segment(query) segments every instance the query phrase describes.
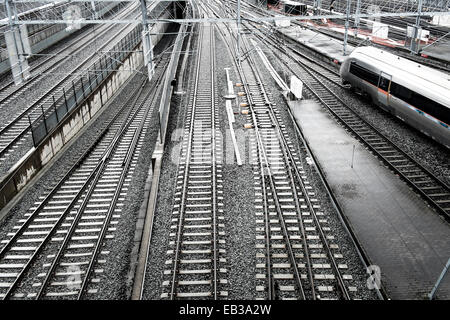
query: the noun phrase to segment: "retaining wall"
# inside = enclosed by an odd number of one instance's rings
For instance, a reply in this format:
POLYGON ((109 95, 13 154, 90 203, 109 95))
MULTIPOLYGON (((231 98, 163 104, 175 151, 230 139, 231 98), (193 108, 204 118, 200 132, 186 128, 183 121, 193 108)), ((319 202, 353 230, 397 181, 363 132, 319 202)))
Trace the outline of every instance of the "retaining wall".
MULTIPOLYGON (((99 85, 96 90, 77 107, 72 110, 59 124, 37 147, 30 150, 8 173, 0 183, 0 210, 6 206, 9 201, 24 188, 37 173, 87 124, 105 105, 128 79, 135 73, 131 70, 139 69, 143 65, 142 43, 124 60, 122 65, 99 85)), ((150 32, 157 33, 164 33, 168 26, 167 22, 153 26, 150 32)), ((156 45, 162 37, 162 34, 152 36, 153 45, 156 45)), ((161 18, 168 18, 170 13, 166 13, 161 18)))

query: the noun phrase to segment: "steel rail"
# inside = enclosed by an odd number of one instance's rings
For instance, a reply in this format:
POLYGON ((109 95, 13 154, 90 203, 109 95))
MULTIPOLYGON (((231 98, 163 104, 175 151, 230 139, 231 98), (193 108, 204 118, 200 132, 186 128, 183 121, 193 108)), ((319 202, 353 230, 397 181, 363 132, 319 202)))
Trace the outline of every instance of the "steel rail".
MULTIPOLYGON (((431 180, 430 184, 434 183, 444 190, 445 194, 450 194, 450 187, 431 172, 411 157, 396 144, 365 120, 359 116, 357 112, 340 98, 340 97, 314 75, 314 72, 326 80, 342 88, 346 87, 337 83, 321 73, 318 70, 294 57, 286 51, 289 50, 320 67, 330 71, 320 64, 293 48, 286 48, 272 44, 271 46, 277 50, 283 52, 288 57, 301 67, 315 80, 341 104, 349 110, 355 117, 362 122, 371 130, 388 144, 390 144, 398 153, 424 173, 429 176, 431 180)), ((448 221, 450 221, 450 208, 444 208, 440 205, 419 186, 406 175, 394 164, 390 161, 378 150, 363 137, 344 119, 336 113, 333 109, 311 86, 306 84, 306 86, 333 114, 338 119, 343 123, 362 141, 393 170, 398 174, 424 198, 428 202, 448 221)), ((282 58, 274 52, 274 55, 278 57, 293 74, 297 74, 288 63, 284 62, 282 58)), ((265 35, 275 42, 279 41, 272 35, 265 35)), ((267 40, 260 38, 268 44, 271 43, 267 40)))
POLYGON ((212 152, 212 196, 213 204, 212 202, 213 224, 213 264, 214 268, 213 275, 213 288, 214 300, 217 300, 217 287, 218 281, 217 277, 218 263, 217 265, 218 257, 218 252, 217 243, 218 239, 217 230, 217 202, 216 195, 217 197, 216 182, 216 141, 215 134, 216 136, 215 115, 216 104, 215 81, 215 63, 215 41, 214 26, 210 26, 210 44, 211 66, 211 109, 212 107, 211 116, 211 123, 212 127, 211 131, 212 145, 211 144, 212 152))
MULTIPOLYGON (((295 205, 301 232, 303 245, 305 253, 304 256, 306 257, 308 274, 312 296, 314 301, 317 297, 316 296, 312 267, 308 245, 306 241, 306 233, 301 214, 301 208, 296 185, 292 173, 293 167, 296 168, 295 162, 282 132, 278 120, 274 114, 272 104, 264 89, 264 85, 259 70, 255 67, 256 63, 251 55, 249 58, 249 65, 252 69, 258 83, 260 83, 265 102, 268 107, 268 113, 276 129, 276 132, 278 136, 278 141, 282 143, 280 145, 287 168, 286 172, 287 172, 292 186, 295 205)), ((299 182, 302 187, 302 192, 309 203, 309 197, 302 180, 300 178, 299 182)), ((248 52, 250 49, 248 43, 244 39, 244 43, 246 46, 248 52)), ((277 193, 274 188, 271 193, 277 193)))
MULTIPOLYGON (((0 258, 1 260, 12 246, 20 237, 53 196, 68 179, 71 175, 84 161, 91 153, 108 132, 123 110, 129 105, 129 102, 135 99, 135 94, 139 92, 141 87, 137 87, 126 103, 121 108, 109 122, 96 139, 76 162, 60 180, 57 184, 43 200, 35 210, 31 214, 16 232, 13 236, 2 248, 0 252, 0 258)), ((82 187, 76 194, 74 198, 65 210, 41 243, 29 259, 13 283, 9 288, 3 299, 7 299, 23 277, 25 273, 36 259, 38 255, 49 241, 63 221, 89 184, 95 177, 96 173, 100 167, 101 161, 93 170, 82 187)))
POLYGON ((39 205, 21 226, 15 233, 11 239, 1 248, 0 253, 0 258, 1 260, 9 249, 10 249, 13 244, 21 235, 30 224, 36 216, 48 202, 50 199, 67 179, 73 171, 77 169, 86 157, 90 154, 92 150, 99 142, 107 132, 108 128, 106 128, 96 140, 87 149, 66 174, 42 201, 39 205))
POLYGON ((185 206, 186 199, 187 195, 187 186, 191 151, 193 132, 194 121, 199 79, 200 75, 201 53, 200 49, 202 45, 203 32, 199 32, 199 36, 198 41, 197 50, 199 53, 197 57, 196 70, 191 116, 191 120, 189 129, 188 144, 187 148, 186 161, 184 165, 184 176, 181 202, 179 211, 178 220, 177 234, 176 245, 174 253, 174 263, 172 273, 172 279, 170 295, 170 299, 174 300, 175 296, 177 276, 178 272, 178 263, 181 247, 181 237, 183 225, 185 206))
MULTIPOLYGON (((115 26, 113 25, 106 26, 104 25, 99 28, 105 30, 94 30, 91 37, 86 39, 85 33, 91 31, 87 29, 68 41, 73 42, 46 58, 42 61, 38 61, 35 65, 30 68, 30 71, 37 71, 34 75, 18 86, 12 92, 8 92, 5 96, 0 98, 0 105, 22 90, 41 77, 45 73, 55 68, 64 61, 68 59, 87 45, 96 40, 105 33, 111 30, 115 26), (72 49, 71 47, 76 45, 81 45, 70 52, 70 54, 59 58, 58 60, 54 61, 54 57, 60 55, 64 52, 72 49), (50 66, 43 66, 50 62, 52 62, 50 66), (82 39, 82 43, 76 42, 82 39)), ((0 88, 0 96, 9 88, 15 84, 13 80, 0 88)), ((120 15, 125 15, 129 14, 129 11, 134 10, 133 5, 136 6, 136 4, 133 4, 123 12, 120 12, 120 15)), ((2 134, 4 128, 1 129, 0 134, 2 134)), ((118 17, 119 13, 117 13, 118 17)))
POLYGON ((77 193, 73 199, 61 215, 53 226, 49 233, 45 236, 44 240, 40 243, 38 247, 33 253, 29 259, 26 264, 21 270, 19 274, 15 277, 14 281, 8 288, 3 298, 4 301, 9 298, 13 291, 18 285, 26 273, 37 258, 39 254, 50 240, 55 233, 58 228, 72 209, 81 196, 83 192, 92 180, 94 178, 95 182, 95 178, 98 174, 99 165, 97 165, 82 187, 77 193))
MULTIPOLYGON (((146 119, 153 108, 147 107, 145 111, 144 115, 139 124, 139 127, 134 132, 132 141, 128 150, 128 154, 126 156, 125 164, 122 165, 123 169, 116 189, 106 215, 106 220, 102 227, 100 235, 95 246, 94 252, 91 258, 78 295, 78 300, 82 299, 87 290, 88 282, 94 270, 94 267, 101 250, 109 225, 123 186, 132 161, 132 154, 136 149, 139 137, 141 135, 146 119)), ((146 102, 151 94, 153 93, 149 106, 153 105, 154 101, 159 94, 161 88, 160 84, 164 73, 162 73, 153 87, 142 101, 140 106, 133 116, 135 118, 139 110, 146 105, 146 102)), ((131 119, 126 126, 128 128, 131 123, 131 119)), ((124 134, 125 130, 123 130, 120 135, 121 136, 124 134)))
MULTIPOLYGON (((264 95, 266 102, 269 106, 269 115, 277 130, 278 136, 282 143, 282 147, 281 149, 284 155, 286 163, 288 166, 288 173, 294 190, 296 190, 296 186, 292 174, 292 170, 293 170, 301 188, 302 193, 304 196, 310 212, 315 220, 315 224, 319 232, 322 242, 325 246, 328 257, 332 264, 334 272, 338 280, 338 284, 341 290, 344 299, 351 299, 349 294, 330 247, 319 221, 315 210, 309 196, 302 178, 295 163, 290 149, 287 144, 285 137, 281 131, 278 119, 274 114, 273 109, 265 92, 264 95)), ((313 299, 316 299, 312 271, 309 266, 309 272, 313 297, 313 299)), ((262 83, 261 77, 257 69, 253 68, 259 82, 262 83)), ((249 65, 254 66, 255 64, 250 55, 249 59, 253 62, 249 65)), ((297 212, 301 212, 299 206, 297 212)), ((304 235, 304 230, 302 226, 302 232, 304 235)), ((307 248, 306 241, 305 243, 305 248, 307 248)), ((301 215, 298 220, 301 221, 301 215)), ((298 198, 296 204, 298 206, 298 198)), ((308 252, 306 251, 307 256, 308 252)))
MULTIPOLYGON (((270 221, 269 216, 268 203, 266 189, 266 184, 264 179, 261 179, 262 186, 263 206, 264 213, 265 233, 266 262, 268 273, 268 282, 267 287, 269 300, 275 300, 275 288, 272 273, 271 251, 270 240, 270 221)), ((231 55, 234 57, 234 51, 230 49, 230 45, 227 41, 224 35, 218 26, 215 26, 223 40, 227 45, 227 47, 231 55)), ((264 175, 264 169, 260 162, 259 168, 261 177, 265 176, 264 175)), ((209 6, 211 11, 217 16, 219 15, 212 8, 212 4, 209 3, 205 6, 209 6)), ((258 154, 262 157, 260 148, 258 148, 258 154)), ((236 63, 236 57, 233 61, 236 63)), ((203 2, 201 5, 204 6, 203 2)))
MULTIPOLYGON (((326 252, 330 261, 331 261, 335 275, 338 279, 338 283, 342 293, 344 299, 349 300, 350 296, 348 291, 346 287, 342 276, 332 252, 330 246, 318 219, 316 211, 314 208, 305 186, 305 185, 297 166, 296 166, 290 149, 287 145, 287 141, 281 131, 278 119, 273 113, 273 110, 271 110, 270 114, 273 121, 277 123, 277 127, 279 136, 283 141, 285 148, 282 149, 284 153, 287 149, 287 154, 285 153, 287 163, 291 162, 292 165, 289 166, 290 171, 288 171, 295 188, 294 179, 291 170, 293 170, 298 181, 300 185, 302 193, 305 197, 309 210, 315 220, 315 224, 319 231, 320 236, 322 241, 326 247, 326 252)), ((299 218, 301 222, 301 217, 299 217, 299 218)))
MULTIPOLYGON (((299 206, 298 198, 296 188, 292 171, 294 171, 308 205, 310 211, 314 217, 315 223, 319 230, 320 237, 325 245, 327 254, 330 261, 332 262, 333 270, 338 280, 338 284, 341 290, 344 299, 351 299, 343 280, 341 273, 340 273, 330 247, 317 217, 317 215, 309 198, 309 196, 294 160, 291 151, 283 134, 281 131, 278 118, 276 117, 272 108, 269 108, 270 117, 272 121, 277 129, 278 138, 282 143, 281 148, 288 170, 287 169, 294 192, 293 192, 297 208, 297 212, 301 212, 299 206)), ((301 215, 299 217, 300 225, 302 232, 302 237, 304 241, 304 246, 306 250, 305 254, 307 258, 307 262, 313 298, 314 300, 316 297, 312 272, 310 266, 311 264, 309 258, 308 247, 305 240, 306 237, 301 215)), ((249 64, 252 68, 258 82, 262 84, 261 77, 255 67, 253 67, 255 63, 250 55, 248 58, 250 60, 249 64)), ((266 102, 270 107, 270 100, 267 96, 266 92, 263 89, 263 94, 266 102)), ((248 45, 247 47, 247 53, 249 50, 248 45)), ((255 126, 257 125, 255 121, 255 126)))
POLYGON ((197 101, 199 93, 200 71, 205 68, 204 64, 209 62, 209 70, 211 78, 210 91, 208 94, 211 98, 211 122, 212 126, 211 131, 211 154, 212 194, 212 204, 213 234, 212 238, 213 246, 213 274, 212 289, 214 299, 217 299, 218 290, 217 287, 217 268, 218 253, 217 244, 217 228, 216 177, 216 155, 215 150, 216 146, 215 133, 215 88, 214 73, 215 64, 214 37, 214 33, 210 31, 209 61, 202 60, 202 51, 206 50, 205 45, 204 33, 206 27, 202 26, 201 32, 199 32, 198 45, 198 54, 197 59, 192 106, 187 143, 186 159, 183 164, 184 170, 183 184, 181 194, 181 201, 179 209, 177 232, 177 236, 175 241, 175 245, 170 292, 170 300, 175 299, 179 264, 179 259, 181 248, 181 241, 185 211, 186 211, 187 191, 187 186, 189 179, 189 171, 191 163, 191 157, 197 101))
MULTIPOLYGON (((73 73, 91 60, 95 56, 98 54, 95 51, 92 55, 87 58, 79 65, 73 70, 60 80, 56 84, 24 110, 19 115, 4 128, 0 132, 0 136, 5 134, 6 131, 10 130, 13 126, 18 124, 27 114, 30 115, 41 106, 50 97, 51 93, 59 88, 66 83, 67 84, 73 73)), ((31 124, 22 130, 9 141, 7 145, 0 150, 0 157, 3 157, 11 148, 14 145, 26 134, 30 131, 31 124)), ((102 48, 107 46, 111 41, 116 40, 113 36, 109 41, 102 46, 102 48)), ((119 34, 130 26, 125 26, 117 33, 119 34)))
MULTIPOLYGON (((267 193, 265 177, 268 176, 269 183, 272 190, 272 196, 275 202, 277 211, 283 230, 283 236, 288 247, 288 254, 295 274, 296 282, 303 300, 307 299, 306 298, 300 275, 287 231, 284 219, 281 213, 281 209, 276 192, 266 152, 260 135, 254 110, 252 108, 252 97, 246 75, 242 68, 242 65, 236 60, 238 59, 235 51, 231 49, 231 45, 226 39, 219 28, 219 30, 232 56, 241 78, 248 98, 254 125, 255 133, 258 143, 258 149, 260 172, 261 176, 264 211, 265 222, 266 246, 266 259, 268 275, 268 284, 267 286, 269 299, 276 299, 277 295, 275 287, 275 282, 273 278, 271 258, 270 231, 270 225, 268 207, 269 207, 267 193)), ((233 36, 232 31, 226 26, 231 36, 233 36)))
MULTIPOLYGON (((341 105, 348 110, 349 113, 364 125, 399 154, 403 158, 415 166, 426 175, 430 178, 429 184, 433 184, 443 189, 446 194, 450 194, 450 187, 431 172, 410 156, 392 141, 364 119, 351 107, 345 102, 316 76, 313 72, 318 73, 318 71, 296 59, 292 59, 301 67, 325 90, 341 105)), ((419 186, 403 172, 393 163, 382 154, 374 145, 369 142, 345 119, 327 102, 324 99, 309 83, 304 83, 307 88, 314 94, 321 103, 361 141, 367 146, 405 181, 411 186, 429 203, 436 209, 438 213, 450 222, 450 214, 449 210, 444 208, 438 203, 419 186)), ((283 62, 292 73, 296 74, 296 71, 288 64, 283 62)), ((283 61, 279 55, 280 61, 283 61)))
MULTIPOLYGON (((139 109, 131 115, 129 114, 134 110, 131 108, 126 117, 126 121, 116 133, 110 144, 106 149, 104 153, 101 157, 96 169, 92 174, 96 173, 88 189, 68 231, 65 236, 63 241, 59 248, 57 253, 44 280, 36 297, 36 299, 42 298, 46 288, 49 284, 51 278, 60 260, 66 249, 71 237, 74 233, 80 219, 87 205, 100 177, 104 170, 111 155, 114 150, 133 119, 135 118, 139 109)), ((134 101, 131 105, 135 105, 138 98, 142 93, 143 88, 148 79, 145 79, 142 85, 137 88, 136 93, 132 96, 134 101)), ((121 188, 118 186, 116 190, 121 188)), ((130 104, 124 104, 127 106, 130 104)))
MULTIPOLYGON (((148 224, 148 233, 147 240, 140 239, 141 252, 145 244, 145 253, 140 252, 133 281, 133 287, 131 296, 131 300, 143 300, 144 288, 147 277, 147 270, 149 263, 150 249, 150 245, 152 241, 152 231, 154 227, 154 218, 158 188, 161 172, 161 158, 156 160, 156 164, 152 166, 153 174, 151 186, 151 191, 149 192, 148 199, 144 200, 147 210, 143 229, 146 229, 145 225, 148 224), (142 277, 138 276, 142 273, 142 277), (139 287, 139 289, 135 288, 139 287)), ((179 87, 188 78, 185 73, 189 67, 184 68, 188 59, 188 54, 184 54, 181 69, 183 70, 179 76, 180 78, 178 83, 179 87)), ((184 52, 188 52, 191 47, 191 43, 194 26, 188 26, 186 29, 186 33, 188 38, 184 52)), ((146 231, 144 230, 142 237, 145 238, 146 231)), ((186 101, 188 101, 189 95, 186 95, 186 101)))
MULTIPOLYGON (((184 171, 182 183, 181 200, 178 211, 178 216, 174 255, 170 291, 170 299, 175 299, 180 256, 185 215, 188 200, 187 195, 189 177, 189 173, 191 166, 191 155, 193 150, 194 136, 197 108, 197 98, 202 105, 204 100, 209 96, 211 100, 210 120, 211 124, 211 138, 210 149, 207 153, 211 155, 211 184, 212 242, 212 294, 214 300, 218 299, 218 262, 219 258, 218 239, 218 229, 217 214, 218 210, 217 197, 217 185, 216 176, 217 172, 216 165, 217 160, 216 149, 216 127, 215 123, 216 111, 215 68, 215 51, 214 28, 211 26, 202 26, 201 32, 199 32, 198 45, 198 52, 195 75, 193 95, 191 104, 189 128, 187 139, 186 156, 186 160, 181 163, 184 171), (205 92, 199 91, 201 74, 209 71, 210 83, 204 83, 204 85, 209 85, 210 89, 205 92), (206 28, 211 28, 209 31, 209 39, 205 38, 205 32, 206 28), (210 57, 202 57, 206 55, 208 49, 210 57), (210 44, 206 49, 206 43, 210 44)), ((205 108, 200 105, 199 109, 205 108)))
MULTIPOLYGON (((292 266, 302 299, 305 300, 306 298, 303 286, 294 253, 293 252, 291 241, 290 241, 287 228, 282 213, 281 207, 275 187, 269 162, 259 130, 258 126, 258 122, 256 118, 255 112, 252 106, 253 102, 252 101, 251 95, 249 95, 248 98, 250 102, 249 105, 251 112, 255 130, 255 134, 258 142, 258 147, 262 152, 262 159, 259 161, 264 163, 264 169, 265 175, 262 176, 262 179, 268 179, 272 191, 272 195, 283 231, 283 235, 288 248, 288 251, 292 266)), ((246 88, 246 92, 249 93, 250 91, 247 79, 243 70, 241 69, 243 79, 244 87, 246 88)))
MULTIPOLYGON (((272 191, 271 195, 273 199, 283 232, 283 237, 288 248, 288 252, 291 263, 300 295, 304 301, 306 298, 305 292, 296 260, 283 216, 281 207, 273 179, 271 168, 260 132, 259 133, 258 121, 256 117, 256 113, 253 107, 253 98, 250 90, 249 83, 246 73, 244 71, 241 63, 237 63, 237 67, 243 81, 244 87, 247 93, 247 97, 249 101, 249 107, 251 114, 259 149, 262 156, 259 162, 264 166, 262 170, 265 174, 260 178, 269 180, 269 184, 272 191)), ((262 86, 262 82, 257 77, 255 73, 253 75, 258 83, 262 86)), ((252 61, 248 63, 251 70, 254 72, 252 61)), ((247 59, 252 59, 249 55, 247 59)), ((264 192, 268 192, 265 189, 264 192)))
MULTIPOLYGON (((301 215, 300 202, 298 198, 297 188, 291 172, 292 168, 291 164, 296 167, 291 155, 291 159, 289 159, 285 149, 289 149, 285 140, 279 139, 284 137, 280 130, 279 123, 272 118, 272 122, 277 129, 278 137, 279 142, 280 141, 284 143, 280 145, 288 169, 287 170, 293 189, 293 195, 299 222, 303 247, 305 252, 306 262, 313 300, 315 300, 316 296, 313 273, 312 272, 310 256, 308 245, 306 241, 306 232, 301 215)), ((264 90, 262 78, 255 66, 255 62, 251 56, 248 56, 249 62, 249 66, 251 67, 257 83, 260 83, 265 102, 268 107, 269 113, 271 116, 273 113, 272 104, 265 90, 264 90)), ((255 114, 252 108, 253 102, 249 104, 251 111, 255 128, 257 128, 257 124, 255 114)), ((266 232, 267 242, 270 238, 267 226, 269 218, 266 214, 266 232)), ((272 182, 271 185, 272 195, 276 194, 276 190, 272 182)), ((245 41, 244 42, 247 52, 250 52, 249 44, 245 41)), ((250 101, 252 100, 252 96, 248 90, 247 95, 250 101)), ((284 226, 284 218, 281 214, 280 220, 284 226)), ((303 295, 303 299, 306 299, 303 289, 302 288, 303 295)), ((264 190, 264 197, 266 200, 266 190, 264 190)), ((264 177, 263 170, 262 171, 261 177, 264 177)), ((304 191, 305 197, 307 197, 307 193, 304 191)), ((270 279, 270 268, 268 268, 270 279)), ((268 206, 266 202, 264 206, 268 206)), ((279 208, 279 212, 281 212, 281 208, 279 208)), ((269 299, 271 295, 269 291, 269 299)), ((268 174, 271 178, 271 173, 268 174)), ((285 233, 287 236, 287 229, 285 233)), ((289 239, 288 235, 286 239, 289 239)))
MULTIPOLYGON (((279 121, 272 108, 270 108, 269 113, 273 123, 276 124, 277 132, 280 140, 283 141, 284 148, 282 148, 286 163, 290 169, 288 170, 291 182, 295 189, 296 187, 291 170, 294 171, 296 178, 300 185, 302 192, 305 196, 309 210, 313 217, 322 241, 325 245, 327 254, 329 259, 332 263, 334 273, 338 280, 338 284, 341 290, 342 295, 344 299, 351 299, 348 291, 346 287, 342 276, 339 270, 332 252, 318 218, 315 210, 311 201, 300 173, 296 165, 291 151, 288 145, 285 137, 281 131, 279 121)), ((269 98, 265 95, 266 103, 270 104, 269 98)), ((282 48, 276 47, 281 51, 282 51, 282 48)), ((260 38, 263 42, 265 40, 260 38)), ((300 215, 299 219, 302 221, 300 215)), ((298 54, 302 56, 304 54, 298 54)), ((311 62, 315 62, 309 59, 311 62)), ((258 79, 261 79, 260 75, 258 79)))
MULTIPOLYGON (((27 120, 23 118, 27 115, 30 117, 36 109, 37 110, 41 105, 41 108, 50 96, 53 91, 57 91, 61 94, 61 87, 68 83, 73 74, 83 66, 93 59, 98 53, 98 51, 107 46, 116 38, 112 37, 93 53, 85 59, 76 67, 54 85, 30 105, 23 110, 19 115, 6 126, 0 130, 0 137, 13 128, 13 126, 18 125, 22 120, 22 122, 27 120)), ((28 125, 12 138, 0 151, 0 157, 6 156, 6 155, 15 144, 24 136, 30 131, 31 124, 28 125)), ((120 34, 130 26, 123 26, 116 34, 120 34)), ((133 11, 135 9, 130 6, 129 11, 133 11)), ((123 14, 127 15, 131 12, 125 12, 123 14)), ((98 38, 92 39, 94 40, 98 38)))

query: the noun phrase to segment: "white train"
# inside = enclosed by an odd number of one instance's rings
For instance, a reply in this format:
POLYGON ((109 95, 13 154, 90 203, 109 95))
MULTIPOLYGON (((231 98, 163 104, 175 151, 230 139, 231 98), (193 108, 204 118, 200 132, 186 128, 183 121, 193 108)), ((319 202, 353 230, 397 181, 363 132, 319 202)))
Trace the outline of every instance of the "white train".
POLYGON ((412 61, 373 47, 361 47, 354 50, 342 64, 340 70, 340 74, 344 84, 351 84, 352 88, 371 97, 372 101, 376 104, 450 149, 450 76, 444 73, 416 63, 412 61))

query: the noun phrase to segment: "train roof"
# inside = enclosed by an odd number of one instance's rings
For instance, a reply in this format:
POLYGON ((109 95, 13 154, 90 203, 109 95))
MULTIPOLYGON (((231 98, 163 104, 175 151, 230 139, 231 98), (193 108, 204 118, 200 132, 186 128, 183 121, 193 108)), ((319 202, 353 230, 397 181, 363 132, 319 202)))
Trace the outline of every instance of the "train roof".
POLYGON ((409 86, 414 86, 415 90, 423 93, 428 96, 432 91, 440 97, 436 100, 442 100, 444 105, 450 106, 450 75, 420 64, 405 58, 400 57, 380 49, 373 47, 359 47, 352 52, 350 57, 357 58, 376 66, 380 70, 392 75, 393 79, 400 84, 405 84, 409 86))
POLYGON ((305 5, 305 4, 300 2, 289 0, 283 0, 281 1, 283 4, 292 5, 305 5))

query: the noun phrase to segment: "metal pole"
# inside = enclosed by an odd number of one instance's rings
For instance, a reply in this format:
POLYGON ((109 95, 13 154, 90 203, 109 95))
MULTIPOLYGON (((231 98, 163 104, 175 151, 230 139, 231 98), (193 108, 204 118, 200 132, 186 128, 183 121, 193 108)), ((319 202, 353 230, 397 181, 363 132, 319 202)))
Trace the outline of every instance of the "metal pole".
POLYGON ((29 122, 29 127, 32 135, 33 145, 36 146, 34 135, 32 124, 31 119, 29 114, 27 115, 29 122))
POLYGON ((82 92, 83 94, 83 99, 87 98, 86 97, 86 96, 83 80, 83 75, 81 75, 80 79, 82 92))
MULTIPOLYGON (((354 23, 355 29, 355 37, 357 36, 358 32, 359 25, 360 21, 360 17, 356 16, 355 19, 355 25, 354 23)), ((361 8, 361 0, 357 0, 356 9, 355 14, 358 15, 360 14, 361 8)))
POLYGON ((344 39, 343 50, 343 55, 346 56, 347 54, 346 49, 347 51, 348 33, 349 24, 350 8, 351 4, 350 0, 347 0, 346 14, 345 29, 344 39))
POLYGON ((46 122, 45 114, 44 109, 42 104, 41 107, 42 114, 44 125, 46 132, 47 135, 49 133, 48 130, 46 122))
POLYGON ((353 170, 354 161, 355 147, 355 145, 353 145, 352 158, 351 167, 353 170))
POLYGON ((441 283, 447 272, 450 267, 450 258, 449 258, 437 281, 436 282, 432 290, 428 295, 430 300, 432 300, 435 294, 441 283))
POLYGON ((56 107, 56 102, 53 94, 52 97, 54 110, 57 120, 58 123, 59 121, 59 119, 56 107))
POLYGON ((241 64, 240 47, 240 35, 241 19, 240 4, 240 0, 237 0, 237 54, 239 66, 241 64))
POLYGON ((143 41, 144 57, 144 61, 147 65, 148 75, 150 81, 154 73, 153 50, 152 42, 148 26, 148 20, 147 7, 146 0, 140 0, 141 6, 142 19, 143 29, 143 41))
POLYGON ((74 105, 76 106, 78 101, 77 100, 76 91, 73 79, 72 81, 72 87, 74 95, 75 100, 75 104, 74 105))
POLYGON ((64 86, 63 88, 63 94, 65 102, 66 110, 66 114, 68 111, 68 107, 66 95, 64 86))
MULTIPOLYGON (((5 0, 5 5, 7 10, 10 29, 13 35, 14 43, 14 48, 16 53, 20 71, 21 78, 23 78, 23 69, 22 65, 21 60, 22 57, 20 55, 16 37, 15 29, 16 27, 14 22, 13 21, 13 15, 11 11, 10 0, 5 0)), ((15 20, 17 23, 18 18, 16 13, 15 20)), ((11 64, 11 70, 13 66, 11 64)))
POLYGON ((419 0, 418 5, 417 12, 416 23, 414 27, 414 31, 412 40, 411 41, 410 51, 415 54, 418 53, 418 48, 417 44, 418 44, 417 40, 418 36, 418 30, 420 27, 420 22, 422 10, 423 2, 423 0, 419 0))
POLYGON ((322 3, 321 5, 321 0, 314 0, 314 7, 313 9, 314 15, 320 15, 321 9, 322 3))
POLYGON ((98 18, 98 15, 96 11, 95 0, 91 0, 91 5, 93 13, 93 18, 96 19, 98 18))

